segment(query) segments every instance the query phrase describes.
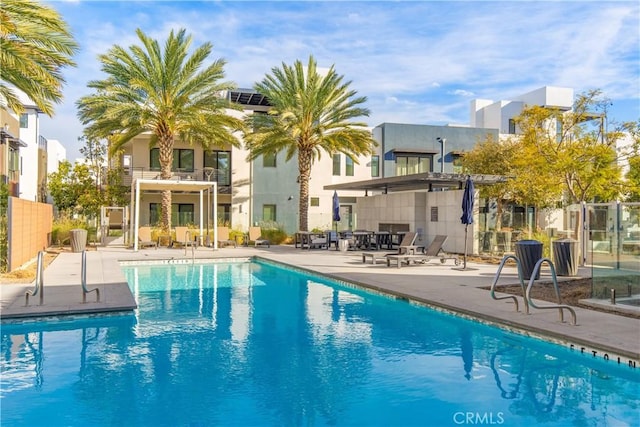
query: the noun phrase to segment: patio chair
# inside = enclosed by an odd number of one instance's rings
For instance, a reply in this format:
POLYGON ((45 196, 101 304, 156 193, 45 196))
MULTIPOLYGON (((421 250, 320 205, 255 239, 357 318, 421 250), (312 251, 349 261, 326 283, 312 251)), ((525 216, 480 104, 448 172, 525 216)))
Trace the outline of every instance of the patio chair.
POLYGON ((390 255, 386 256, 387 262, 387 266, 391 266, 391 261, 395 261, 399 269, 404 261, 409 265, 411 261, 425 263, 434 258, 439 258, 442 264, 448 259, 453 259, 456 265, 460 264, 457 255, 449 255, 443 252, 443 246, 448 237, 445 235, 437 235, 423 253, 416 254, 415 252, 390 255))
POLYGON ((176 238, 173 242, 173 245, 177 244, 181 245, 185 248, 189 246, 197 247, 197 240, 192 237, 194 237, 188 227, 178 226, 175 229, 176 238))
POLYGON ((311 249, 315 247, 328 249, 330 245, 329 237, 330 235, 325 232, 324 234, 319 234, 311 235, 311 237, 309 243, 309 249, 311 249))
POLYGON ((143 226, 144 227, 139 227, 138 232, 138 246, 141 248, 154 246, 157 250, 158 245, 157 241, 152 240, 152 236, 151 227, 143 226))
POLYGON ((255 247, 259 245, 267 245, 267 247, 270 247, 270 241, 262 237, 261 227, 253 226, 254 227, 249 227, 248 240, 247 244, 252 241, 255 247))
POLYGON ((326 229, 325 234, 327 236, 328 242, 328 246, 334 245, 337 251, 338 247, 339 236, 336 230, 327 230, 326 229))
POLYGON ((230 239, 230 232, 229 227, 223 226, 219 226, 217 229, 218 245, 219 247, 223 247, 227 245, 232 245, 237 248, 237 241, 232 239, 230 239))
MULTIPOLYGON (((417 237, 417 232, 407 232, 400 243, 396 252, 390 252, 385 253, 375 252, 362 252, 362 262, 365 263, 367 258, 371 258, 372 264, 376 264, 377 260, 385 260, 388 256, 405 255, 415 254, 418 249, 423 247, 415 245, 415 241, 417 237)), ((388 259, 386 263, 389 263, 388 259)))

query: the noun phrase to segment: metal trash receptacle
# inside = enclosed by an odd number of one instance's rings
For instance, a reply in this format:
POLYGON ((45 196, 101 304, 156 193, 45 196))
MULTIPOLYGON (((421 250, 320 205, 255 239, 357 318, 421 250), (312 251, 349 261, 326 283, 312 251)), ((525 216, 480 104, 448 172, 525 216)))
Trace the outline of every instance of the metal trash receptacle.
POLYGON ((349 244, 349 240, 345 239, 342 239, 338 240, 338 245, 339 251, 344 252, 345 252, 348 250, 349 244))
MULTIPOLYGON (((543 243, 535 240, 521 240, 515 244, 515 253, 521 264, 523 279, 528 280, 531 278, 535 265, 542 257, 543 243)), ((540 271, 538 271, 534 280, 540 279, 540 271)))
POLYGON ((573 239, 558 239, 553 242, 553 255, 555 271, 558 276, 577 276, 578 272, 578 241, 573 239))
POLYGON ((72 252, 81 252, 86 249, 87 235, 87 230, 83 229, 71 229, 70 232, 70 243, 72 252))

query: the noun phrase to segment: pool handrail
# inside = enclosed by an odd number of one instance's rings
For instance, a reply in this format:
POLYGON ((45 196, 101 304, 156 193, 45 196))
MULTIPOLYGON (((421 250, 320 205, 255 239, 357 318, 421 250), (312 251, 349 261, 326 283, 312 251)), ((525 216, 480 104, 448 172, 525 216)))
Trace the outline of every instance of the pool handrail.
POLYGON ((571 315, 572 320, 571 322, 573 326, 577 325, 577 320, 575 310, 571 307, 562 303, 561 297, 554 265, 552 261, 548 258, 540 258, 535 265, 526 290, 526 299, 529 305, 537 309, 558 309, 560 322, 564 322, 564 316, 563 314, 565 309, 569 311, 571 315), (536 305, 531 297, 531 290, 537 275, 543 263, 547 263, 550 268, 553 283, 558 303, 553 305, 543 306, 536 305))
POLYGON ((524 308, 525 314, 529 314, 529 305, 526 296, 526 291, 520 260, 516 256, 512 255, 505 255, 502 259, 500 263, 490 290, 490 295, 494 300, 513 299, 515 306, 516 313, 519 311, 519 306, 517 298, 515 295, 497 296, 495 294, 497 284, 502 270, 504 266, 509 259, 515 260, 517 267, 518 273, 518 277, 521 285, 524 308))
POLYGON ((86 263, 86 250, 82 251, 81 275, 81 282, 83 294, 83 303, 86 303, 86 294, 92 292, 96 291, 96 302, 100 302, 100 292, 99 288, 89 289, 87 287, 87 283, 86 276, 87 272, 86 263))
POLYGON ((39 251, 37 257, 36 277, 35 282, 35 289, 32 291, 28 289, 25 293, 25 306, 29 306, 29 296, 34 296, 39 295, 39 305, 43 305, 44 289, 44 280, 43 276, 44 266, 44 251, 39 251))

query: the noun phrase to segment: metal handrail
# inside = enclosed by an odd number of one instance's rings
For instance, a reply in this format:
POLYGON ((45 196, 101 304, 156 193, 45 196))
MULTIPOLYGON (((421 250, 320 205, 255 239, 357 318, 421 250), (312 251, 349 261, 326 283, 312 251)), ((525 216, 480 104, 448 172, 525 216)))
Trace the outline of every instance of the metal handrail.
POLYGON ((189 245, 191 246, 192 254, 192 262, 195 258, 195 246, 194 242, 191 238, 191 230, 186 230, 185 235, 185 240, 183 243, 184 248, 185 252, 185 257, 187 254, 187 246, 189 245))
POLYGON ((555 270, 553 263, 549 258, 542 258, 536 263, 526 290, 526 299, 529 305, 537 309, 558 309, 559 313, 559 318, 561 322, 564 322, 563 310, 565 309, 570 312, 572 319, 572 325, 576 325, 577 322, 575 310, 571 307, 562 303, 555 270), (549 266, 551 271, 552 279, 558 303, 557 305, 543 306, 537 306, 533 301, 531 297, 531 289, 537 276, 542 264, 546 262, 549 266))
POLYGON ((86 263, 86 250, 82 250, 81 276, 81 281, 83 293, 83 303, 86 303, 86 294, 92 292, 96 291, 96 302, 100 302, 100 292, 98 288, 88 290, 86 285, 87 283, 86 276, 87 272, 86 263))
POLYGON ((515 260, 517 267, 518 273, 518 277, 521 285, 524 308, 525 314, 529 314, 529 305, 526 297, 526 293, 521 264, 519 259, 513 255, 505 255, 501 261, 497 270, 494 281, 491 287, 490 294, 494 300, 513 299, 515 306, 516 311, 519 311, 519 306, 518 301, 516 296, 512 295, 500 296, 500 297, 495 295, 495 289, 499 279, 502 270, 506 262, 510 259, 515 260))
POLYGON ((44 281, 43 277, 44 265, 44 251, 39 251, 37 258, 37 264, 35 284, 35 288, 33 291, 27 290, 25 294, 25 305, 28 306, 29 304, 29 296, 39 295, 39 305, 43 305, 44 287, 44 281))

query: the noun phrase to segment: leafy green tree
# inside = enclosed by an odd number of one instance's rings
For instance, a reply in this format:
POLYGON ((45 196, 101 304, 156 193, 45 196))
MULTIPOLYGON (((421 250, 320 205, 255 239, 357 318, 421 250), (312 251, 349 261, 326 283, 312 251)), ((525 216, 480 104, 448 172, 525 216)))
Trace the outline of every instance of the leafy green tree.
MULTIPOLYGON (((555 196, 553 192, 549 194, 548 189, 554 187, 562 190, 565 200, 569 203, 597 200, 616 200, 622 192, 621 170, 617 162, 616 141, 620 136, 619 132, 607 132, 603 125, 606 119, 606 106, 608 102, 601 98, 601 91, 594 90, 582 94, 577 97, 572 111, 566 112, 555 109, 536 106, 526 108, 516 120, 522 134, 519 139, 522 149, 518 159, 519 173, 524 178, 521 182, 520 193, 527 187, 531 193, 529 197, 539 197, 545 194, 555 196)), ((548 201, 548 197, 544 197, 540 200, 548 201)))
POLYGON ((501 228, 502 213, 504 209, 504 203, 513 197, 513 182, 515 173, 515 164, 519 150, 517 142, 512 140, 498 141, 491 134, 486 139, 477 143, 472 150, 465 152, 462 158, 462 165, 465 173, 474 174, 500 175, 507 177, 507 181, 480 187, 480 196, 496 200, 497 204, 497 229, 501 228))
POLYGON ((297 155, 298 167, 298 181, 300 186, 299 207, 299 228, 304 231, 308 230, 308 219, 309 179, 314 161, 320 158, 322 152, 329 154, 343 153, 356 161, 358 156, 371 153, 376 144, 364 123, 350 121, 355 118, 369 115, 369 110, 359 106, 367 101, 365 97, 356 97, 356 91, 349 89, 351 82, 345 82, 343 76, 338 75, 333 66, 325 74, 318 71, 316 61, 310 56, 306 68, 299 59, 291 66, 283 63, 281 68, 273 68, 272 73, 254 86, 255 90, 266 96, 272 107, 267 114, 253 114, 246 118, 247 130, 245 140, 250 151, 249 160, 253 160, 263 155, 274 155, 285 150, 287 162, 297 155))
POLYGON ((63 217, 71 217, 76 214, 91 218, 98 216, 103 203, 103 199, 100 190, 96 185, 95 179, 88 165, 83 163, 75 163, 73 166, 69 161, 64 161, 59 164, 59 170, 48 175, 48 188, 56 206, 63 217))
MULTIPOLYGON (((171 179, 174 143, 177 138, 192 145, 199 145, 208 150, 216 146, 241 145, 232 132, 242 129, 243 121, 229 115, 226 109, 234 107, 220 93, 235 86, 230 82, 223 82, 225 60, 219 59, 204 67, 212 50, 212 46, 209 42, 197 48, 188 56, 192 38, 185 35, 185 30, 171 31, 162 49, 157 41, 150 38, 138 29, 137 34, 142 44, 130 46, 128 50, 116 45, 99 57, 102 64, 102 70, 108 77, 103 80, 92 81, 87 85, 96 92, 81 98, 77 103, 80 121, 86 126, 85 133, 91 139, 110 139, 111 144, 109 148, 111 155, 138 135, 148 132, 152 134, 151 143, 159 148, 160 175, 161 179, 171 179)), ((167 231, 171 226, 171 192, 167 190, 162 193, 162 207, 161 226, 167 231)))
POLYGON ((622 130, 627 132, 631 137, 632 141, 631 146, 627 149, 625 153, 629 166, 629 168, 625 176, 626 182, 625 200, 631 202, 640 202, 640 119, 636 122, 629 122, 622 125, 622 130))
POLYGON ((12 86, 21 90, 47 115, 53 116, 53 103, 59 103, 62 99, 62 87, 65 82, 61 72, 63 67, 75 65, 71 58, 78 48, 66 23, 54 9, 32 0, 1 0, 0 5, 0 95, 6 99, 7 106, 18 114, 23 112, 24 108, 12 86))

